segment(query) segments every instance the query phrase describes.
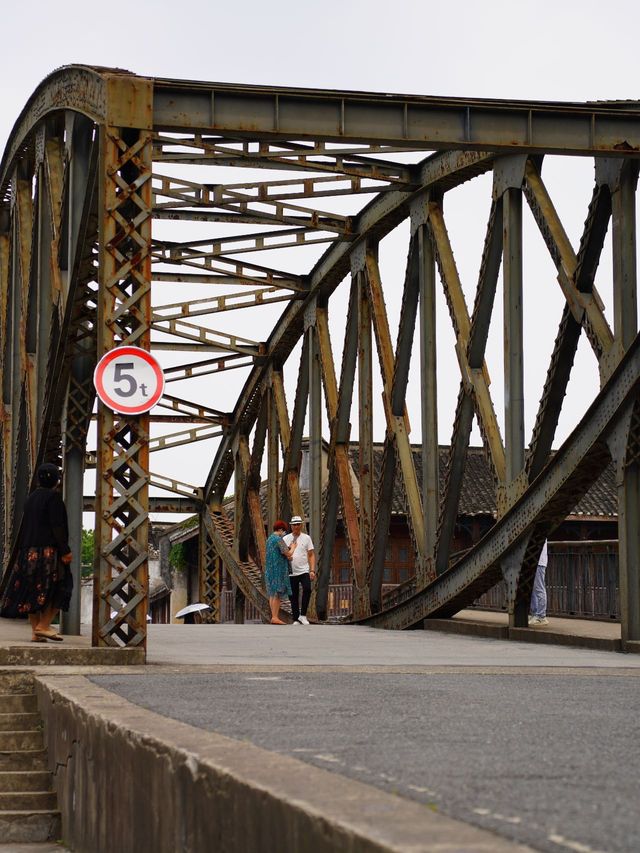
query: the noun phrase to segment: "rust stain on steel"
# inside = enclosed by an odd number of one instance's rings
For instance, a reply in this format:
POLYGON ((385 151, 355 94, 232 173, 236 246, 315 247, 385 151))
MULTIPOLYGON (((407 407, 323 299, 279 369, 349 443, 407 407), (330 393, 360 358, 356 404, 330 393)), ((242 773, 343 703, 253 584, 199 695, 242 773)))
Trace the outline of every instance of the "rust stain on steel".
POLYGON ((107 111, 106 121, 110 126, 143 130, 151 130, 153 126, 153 80, 127 75, 107 75, 105 79, 106 87, 107 111))
POLYGON ((365 582, 364 569, 361 546, 358 514, 356 506, 351 477, 351 469, 347 445, 340 444, 335 447, 334 453, 335 467, 338 480, 343 512, 343 521, 346 531, 353 564, 354 574, 357 579, 357 586, 363 586, 365 582))

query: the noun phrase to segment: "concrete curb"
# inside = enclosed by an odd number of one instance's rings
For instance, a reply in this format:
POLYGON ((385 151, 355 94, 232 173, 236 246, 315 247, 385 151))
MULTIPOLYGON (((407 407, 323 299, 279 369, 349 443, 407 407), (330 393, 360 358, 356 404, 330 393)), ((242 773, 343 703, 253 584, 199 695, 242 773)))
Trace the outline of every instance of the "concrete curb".
MULTIPOLYGON (((552 631, 546 628, 514 628, 477 622, 448 619, 425 619, 424 624, 424 629, 461 635, 533 643, 549 644, 604 651, 623 652, 622 644, 620 640, 597 637, 571 635, 552 631)), ((627 647, 633 644, 628 644, 623 651, 636 651, 627 647)))
POLYGON ((202 853, 214 850, 220 853, 327 853, 339 850, 349 853, 464 851, 468 853, 511 853, 529 848, 433 812, 419 804, 248 744, 177 722, 141 708, 79 676, 36 675, 36 686, 62 814, 64 843, 80 853, 125 853, 152 850, 156 853, 202 853))
POLYGON ((144 648, 73 648, 65 647, 61 644, 41 644, 35 643, 29 646, 11 646, 0 649, 0 666, 59 666, 63 665, 80 666, 116 666, 145 665, 146 653, 144 648))

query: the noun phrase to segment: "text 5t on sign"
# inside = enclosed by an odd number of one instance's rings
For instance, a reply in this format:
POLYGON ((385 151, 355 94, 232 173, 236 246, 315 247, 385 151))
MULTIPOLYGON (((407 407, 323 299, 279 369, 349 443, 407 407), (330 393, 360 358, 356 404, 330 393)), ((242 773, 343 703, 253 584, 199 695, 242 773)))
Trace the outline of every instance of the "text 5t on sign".
POLYGON ((108 408, 123 414, 136 415, 149 411, 160 399, 164 391, 164 377, 162 369, 155 358, 148 352, 137 347, 123 346, 111 350, 102 357, 94 371, 94 384, 99 398, 108 408))

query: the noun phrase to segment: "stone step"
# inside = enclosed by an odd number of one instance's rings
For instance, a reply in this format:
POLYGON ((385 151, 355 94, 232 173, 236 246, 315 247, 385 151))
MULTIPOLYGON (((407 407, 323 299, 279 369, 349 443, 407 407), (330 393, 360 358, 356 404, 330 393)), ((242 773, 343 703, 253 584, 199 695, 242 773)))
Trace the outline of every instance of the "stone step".
POLYGON ((28 671, 0 670, 0 693, 34 693, 34 678, 33 673, 28 671))
POLYGON ((12 771, 10 770, 0 771, 0 792, 28 792, 33 791, 37 792, 52 791, 52 774, 47 770, 20 770, 12 771))
POLYGON ((54 791, 24 791, 22 792, 0 792, 0 814, 4 811, 23 811, 27 812, 56 810, 57 806, 57 797, 54 791))
POLYGON ((0 712, 0 732, 23 731, 32 731, 39 730, 41 726, 41 716, 37 713, 26 713, 16 712, 4 713, 0 712))
POLYGON ((33 713, 37 712, 37 701, 34 693, 20 693, 16 694, 0 693, 0 712, 5 713, 33 713))
POLYGON ((0 771, 24 771, 45 770, 48 768, 47 761, 47 754, 45 749, 41 748, 40 749, 13 751, 0 751, 0 771))
POLYGON ((43 736, 42 731, 0 731, 0 752, 31 750, 41 749, 43 746, 43 736))
POLYGON ((61 827, 60 812, 55 810, 26 811, 22 810, 0 811, 0 836, 3 844, 14 843, 57 841, 61 835, 61 827))

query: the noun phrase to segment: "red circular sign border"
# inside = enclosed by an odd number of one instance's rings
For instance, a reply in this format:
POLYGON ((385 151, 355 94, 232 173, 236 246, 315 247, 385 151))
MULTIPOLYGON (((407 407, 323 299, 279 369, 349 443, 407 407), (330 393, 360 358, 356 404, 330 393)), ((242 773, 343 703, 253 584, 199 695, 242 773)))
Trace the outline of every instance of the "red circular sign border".
POLYGON ((137 415, 146 413, 155 406, 164 393, 164 387, 165 383, 163 371, 154 356, 149 352, 138 347, 128 346, 121 346, 113 349, 106 353, 99 361, 94 371, 94 384, 99 398, 107 407, 120 414, 131 415, 137 415), (150 404, 141 409, 140 406, 132 407, 127 407, 112 399, 105 389, 102 377, 107 366, 115 359, 125 355, 134 355, 142 358, 153 369, 159 384, 158 390, 149 400, 150 404))

